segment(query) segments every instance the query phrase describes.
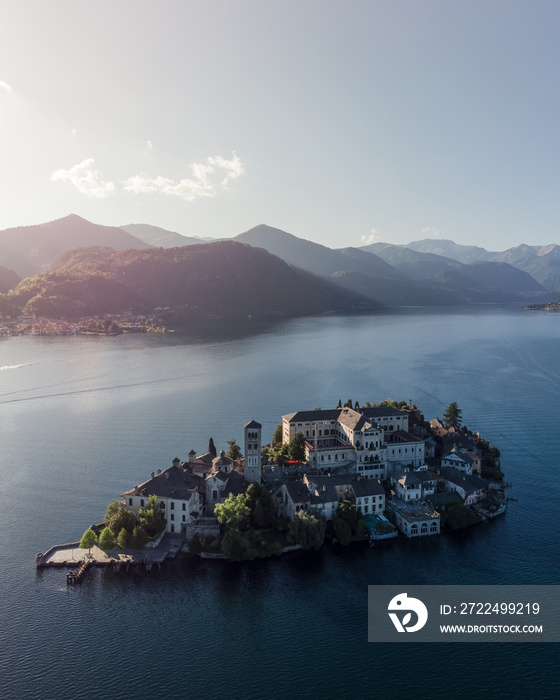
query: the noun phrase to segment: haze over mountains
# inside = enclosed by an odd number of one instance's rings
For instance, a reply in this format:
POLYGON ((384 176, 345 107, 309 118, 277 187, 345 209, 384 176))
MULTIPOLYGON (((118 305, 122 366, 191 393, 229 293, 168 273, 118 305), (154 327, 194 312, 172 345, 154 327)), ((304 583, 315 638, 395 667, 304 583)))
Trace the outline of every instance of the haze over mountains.
POLYGON ((109 246, 117 250, 136 248, 144 249, 151 246, 142 240, 131 235, 120 228, 94 224, 76 215, 72 214, 63 218, 43 224, 13 228, 0 231, 0 264, 13 270, 22 277, 27 277, 41 271, 59 255, 69 248, 84 246, 109 246))
POLYGON ((543 300, 560 293, 560 246, 518 246, 502 252, 491 252, 479 247, 459 245, 451 241, 426 239, 403 246, 382 243, 334 250, 265 225, 259 225, 227 241, 208 243, 195 236, 188 237, 148 224, 130 224, 123 227, 100 226, 73 215, 48 223, 0 231, 0 292, 13 291, 3 295, 1 308, 28 309, 44 315, 122 313, 129 309, 167 307, 178 316, 193 318, 302 315, 326 310, 368 306, 437 305, 543 300))
POLYGON ((261 249, 243 245, 233 240, 189 246, 120 251, 97 247, 71 249, 62 255, 43 273, 22 281, 7 298, 26 314, 55 318, 77 319, 92 316, 115 315, 159 316, 167 322, 216 319, 279 318, 315 314, 333 309, 347 309, 360 305, 364 300, 348 292, 342 293, 334 284, 292 266, 261 249))
POLYGON ((165 248, 178 247, 209 242, 216 239, 194 237, 190 237, 155 226, 146 224, 129 224, 120 227, 121 229, 145 242, 152 246, 165 248))

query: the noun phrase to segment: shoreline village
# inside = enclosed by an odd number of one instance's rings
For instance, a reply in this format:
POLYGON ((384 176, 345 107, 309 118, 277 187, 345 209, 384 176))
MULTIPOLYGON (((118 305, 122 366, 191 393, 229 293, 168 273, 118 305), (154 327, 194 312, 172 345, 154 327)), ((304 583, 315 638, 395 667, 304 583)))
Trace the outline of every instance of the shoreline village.
POLYGON ((388 399, 380 403, 339 402, 336 409, 298 411, 283 416, 269 443, 262 445, 262 425, 253 419, 244 425, 244 452, 234 439, 228 441, 229 448, 218 453, 211 437, 205 454, 191 450, 186 461, 175 458, 167 469, 152 471, 148 479, 126 491, 109 504, 103 523, 89 527, 80 542, 58 545, 36 556, 36 568, 68 567, 68 583, 77 583, 91 566, 160 568, 163 561, 180 553, 238 561, 278 555, 296 549, 319 549, 326 539, 343 546, 360 540, 372 547, 378 542, 399 537, 414 538, 435 536, 447 529, 456 530, 493 519, 505 512, 508 500, 498 449, 462 424, 462 411, 454 401, 440 418, 427 421, 415 404, 388 399))

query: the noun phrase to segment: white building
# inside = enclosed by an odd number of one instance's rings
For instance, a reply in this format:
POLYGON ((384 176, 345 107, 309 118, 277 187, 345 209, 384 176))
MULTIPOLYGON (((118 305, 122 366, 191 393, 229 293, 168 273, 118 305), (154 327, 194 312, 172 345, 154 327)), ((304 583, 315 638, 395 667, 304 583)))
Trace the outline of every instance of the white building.
POLYGON ((387 444, 386 458, 389 464, 400 464, 404 466, 409 466, 414 468, 419 467, 425 464, 425 445, 424 441, 403 430, 396 430, 386 436, 387 444))
POLYGON ((442 467, 440 470, 441 477, 445 478, 446 489, 457 492, 464 500, 466 506, 474 505, 483 499, 488 488, 488 482, 477 475, 472 474, 470 475, 451 467, 442 467))
POLYGON ((152 473, 151 479, 120 495, 125 501, 125 506, 137 515, 140 509, 145 507, 150 496, 156 496, 163 515, 167 521, 166 531, 172 533, 186 533, 188 524, 201 515, 203 506, 199 491, 199 479, 181 467, 179 460, 175 459, 172 467, 164 471, 158 470, 157 474, 152 473))
POLYGON ((356 473, 366 478, 377 479, 386 477, 386 448, 383 431, 375 426, 358 411, 348 408, 297 412, 283 416, 283 443, 289 442, 297 432, 302 433, 306 446, 306 458, 312 470, 325 474, 335 472, 356 473))
POLYGON ((416 501, 406 502, 395 498, 387 503, 387 513, 390 519, 397 527, 404 534, 409 538, 440 534, 440 516, 435 510, 425 503, 421 501, 416 501))
POLYGON ((469 475, 473 473, 474 462, 473 458, 462 449, 455 447, 441 458, 441 466, 454 468, 469 475))

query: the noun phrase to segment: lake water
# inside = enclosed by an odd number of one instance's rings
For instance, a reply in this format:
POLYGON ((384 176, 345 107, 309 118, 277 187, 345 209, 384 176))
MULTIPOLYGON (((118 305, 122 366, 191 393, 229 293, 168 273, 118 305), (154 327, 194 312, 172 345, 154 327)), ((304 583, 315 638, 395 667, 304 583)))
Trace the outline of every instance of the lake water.
POLYGON ((173 334, 124 335, 114 338, 58 338, 24 337, 0 339, 0 593, 0 698, 12 698, 288 698, 557 698, 559 653, 554 645, 528 644, 375 645, 367 643, 367 584, 481 583, 558 584, 560 479, 558 475, 559 436, 560 314, 531 313, 505 306, 455 310, 410 310, 300 319, 274 324, 195 326, 173 334), (35 571, 34 555, 56 543, 75 541, 91 523, 100 521, 110 500, 192 450, 205 452, 211 435, 219 450, 232 436, 242 444, 243 424, 254 418, 263 424, 263 438, 268 441, 282 414, 297 410, 334 407, 338 400, 378 401, 388 397, 415 401, 428 418, 441 415, 452 400, 461 405, 464 422, 500 448, 511 496, 517 497, 504 518, 462 534, 417 541, 392 540, 375 547, 326 547, 318 553, 291 553, 279 559, 240 564, 180 558, 153 574, 95 572, 79 588, 67 589, 63 570, 35 571))

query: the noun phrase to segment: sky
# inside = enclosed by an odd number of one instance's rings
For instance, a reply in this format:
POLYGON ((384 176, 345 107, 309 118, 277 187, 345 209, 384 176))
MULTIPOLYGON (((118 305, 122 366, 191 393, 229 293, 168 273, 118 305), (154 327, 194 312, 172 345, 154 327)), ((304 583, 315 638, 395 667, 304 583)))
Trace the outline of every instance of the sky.
POLYGON ((443 238, 500 251, 518 244, 560 243, 560 81, 559 2, 551 0, 243 0, 0 0, 0 228, 42 223, 74 213, 101 225, 148 223, 189 236, 230 237, 263 223, 331 247, 358 246, 377 241, 401 244, 425 238, 443 238))

